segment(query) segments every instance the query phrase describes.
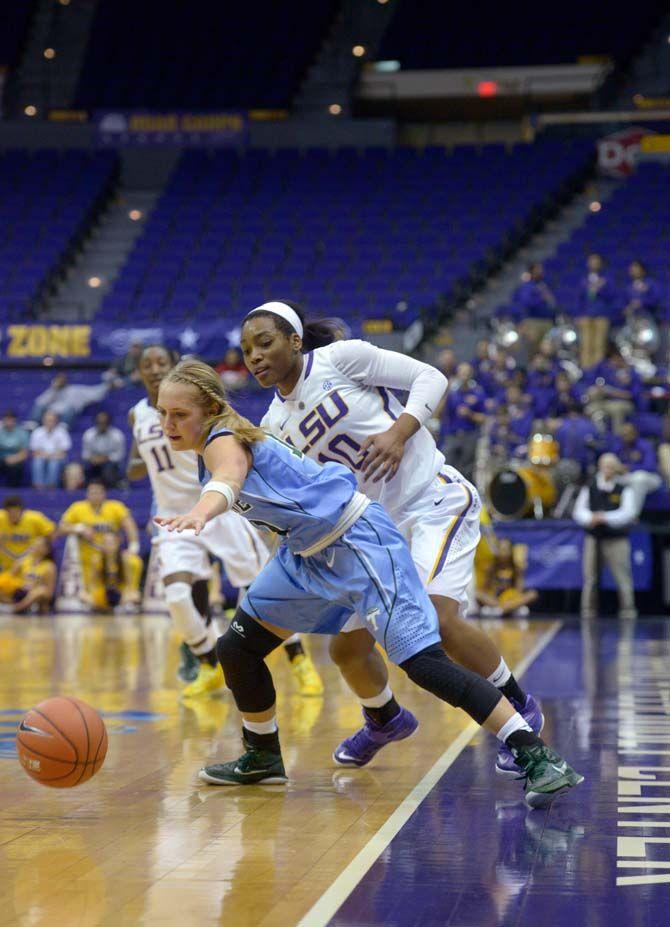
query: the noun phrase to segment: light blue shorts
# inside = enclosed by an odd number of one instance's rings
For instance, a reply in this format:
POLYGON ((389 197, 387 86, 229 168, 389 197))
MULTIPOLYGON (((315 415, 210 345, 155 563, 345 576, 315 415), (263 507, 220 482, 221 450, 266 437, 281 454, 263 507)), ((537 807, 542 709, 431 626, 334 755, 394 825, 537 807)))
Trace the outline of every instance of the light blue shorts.
POLYGON ((437 615, 418 574, 407 545, 383 508, 372 502, 354 525, 332 545, 315 555, 307 558, 292 554, 284 544, 251 584, 240 607, 247 614, 294 632, 336 635, 354 613, 364 619, 366 627, 384 649, 392 662, 399 664, 426 648, 440 642, 437 615))

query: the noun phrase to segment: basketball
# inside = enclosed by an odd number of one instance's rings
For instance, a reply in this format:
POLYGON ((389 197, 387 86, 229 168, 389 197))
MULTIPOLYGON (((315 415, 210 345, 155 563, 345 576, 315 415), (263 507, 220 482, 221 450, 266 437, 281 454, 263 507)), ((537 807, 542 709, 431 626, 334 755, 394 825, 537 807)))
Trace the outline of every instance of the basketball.
POLYGON ((103 720, 96 710, 84 702, 73 697, 58 696, 43 701, 27 713, 20 723, 16 737, 16 744, 20 763, 27 774, 40 783, 55 788, 70 788, 86 782, 101 768, 106 755, 108 743, 107 733, 103 720))

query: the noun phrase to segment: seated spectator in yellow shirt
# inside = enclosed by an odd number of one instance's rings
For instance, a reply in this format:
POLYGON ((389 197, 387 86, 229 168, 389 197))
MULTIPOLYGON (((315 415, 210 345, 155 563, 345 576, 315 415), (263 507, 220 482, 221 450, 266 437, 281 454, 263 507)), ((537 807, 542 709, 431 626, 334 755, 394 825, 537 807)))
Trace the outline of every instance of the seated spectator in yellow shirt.
POLYGON ((38 538, 45 537, 51 538, 56 529, 55 523, 42 513, 35 510, 25 509, 21 497, 17 496, 9 496, 4 501, 3 506, 0 510, 0 571, 7 571, 19 560, 27 554, 34 543, 38 538))
POLYGON ((10 569, 0 573, 0 600, 13 602, 12 610, 16 613, 23 613, 30 609, 45 613, 49 612, 53 606, 56 584, 57 572, 53 557, 51 541, 49 537, 41 536, 34 542, 28 554, 16 561, 10 569))
POLYGON ((498 542, 498 549, 489 564, 487 576, 483 588, 477 589, 477 598, 482 605, 486 607, 490 616, 505 616, 513 614, 519 618, 528 614, 528 605, 537 599, 538 593, 534 590, 525 590, 524 585, 524 578, 526 559, 526 545, 514 544, 508 539, 502 537, 498 542))
POLYGON ((66 535, 73 535, 78 539, 85 592, 93 609, 106 610, 119 604, 128 610, 137 610, 140 598, 139 588, 142 572, 142 561, 139 555, 139 537, 136 523, 128 508, 121 501, 107 499, 105 485, 99 481, 91 481, 88 485, 86 499, 72 503, 60 519, 59 531, 66 535), (127 549, 121 550, 123 532, 127 541, 127 549))

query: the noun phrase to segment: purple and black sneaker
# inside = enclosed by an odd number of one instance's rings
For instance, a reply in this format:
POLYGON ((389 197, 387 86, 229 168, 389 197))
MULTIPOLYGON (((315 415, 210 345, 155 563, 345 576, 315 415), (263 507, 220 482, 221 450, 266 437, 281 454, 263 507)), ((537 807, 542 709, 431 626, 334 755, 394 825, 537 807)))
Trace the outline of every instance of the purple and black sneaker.
POLYGON ((350 737, 341 742, 335 750, 333 756, 334 761, 340 765, 360 767, 367 765, 382 748, 392 742, 406 739, 414 733, 418 726, 418 721, 414 715, 402 706, 397 715, 385 725, 379 725, 374 722, 363 708, 363 714, 365 722, 364 726, 350 737))
MULTIPOLYGON (((539 703, 529 693, 523 706, 514 700, 511 700, 513 706, 522 716, 535 734, 539 735, 544 727, 544 718, 539 703)), ((511 751, 505 744, 500 744, 496 760, 495 769, 496 773, 502 777, 513 778, 523 777, 524 773, 517 764, 511 751)))

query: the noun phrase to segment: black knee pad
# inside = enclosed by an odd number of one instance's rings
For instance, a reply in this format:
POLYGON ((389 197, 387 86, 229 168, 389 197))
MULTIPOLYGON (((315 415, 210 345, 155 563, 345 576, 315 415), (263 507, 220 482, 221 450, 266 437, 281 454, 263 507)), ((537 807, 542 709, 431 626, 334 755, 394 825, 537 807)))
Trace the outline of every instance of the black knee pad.
POLYGON ((211 618, 209 612, 209 585, 206 579, 195 580, 191 587, 191 594, 195 607, 209 625, 211 618))
POLYGON ((231 690, 238 709, 243 712, 258 712, 265 711, 274 705, 276 695, 271 675, 264 661, 266 656, 283 643, 282 639, 264 628, 254 619, 238 609, 227 632, 218 639, 216 647, 217 656, 221 664, 228 686, 231 690))
POLYGON ((464 709, 478 724, 482 724, 491 713, 502 697, 500 691, 488 681, 469 670, 451 661, 438 644, 424 650, 399 665, 413 682, 455 707, 464 709))

